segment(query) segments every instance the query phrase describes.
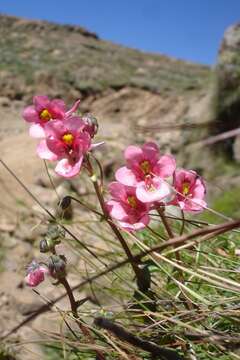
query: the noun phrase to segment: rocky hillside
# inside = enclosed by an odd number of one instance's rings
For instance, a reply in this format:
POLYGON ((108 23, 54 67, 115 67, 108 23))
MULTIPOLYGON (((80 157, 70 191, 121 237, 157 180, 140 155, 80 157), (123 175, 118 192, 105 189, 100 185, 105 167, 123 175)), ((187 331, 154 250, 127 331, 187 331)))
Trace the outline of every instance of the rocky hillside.
POLYGON ((32 96, 32 92, 46 92, 52 95, 75 97, 81 94, 85 96, 100 93, 108 89, 118 90, 127 87, 143 89, 156 93, 170 93, 179 94, 185 91, 200 90, 209 80, 209 68, 202 66, 183 62, 163 56, 145 53, 120 46, 101 40, 94 34, 80 27, 66 25, 62 26, 41 21, 32 21, 0 15, 0 79, 0 95, 6 95, 14 99, 20 99, 32 96))
MULTIPOLYGON (((44 165, 35 154, 36 141, 28 136, 27 126, 21 118, 22 110, 35 94, 45 94, 51 97, 62 97, 70 104, 77 98, 81 98, 81 112, 91 111, 98 119, 100 127, 99 139, 107 141, 98 154, 103 162, 106 180, 112 179, 114 169, 122 160, 122 151, 126 145, 151 139, 156 139, 161 148, 176 154, 179 164, 196 169, 207 179, 208 193, 218 197, 216 202, 210 201, 210 205, 228 215, 239 215, 239 166, 235 161, 240 158, 240 139, 232 138, 220 143, 219 148, 199 145, 199 141, 213 135, 238 127, 240 122, 240 80, 240 37, 238 24, 227 31, 221 47, 219 60, 216 69, 189 63, 160 55, 145 53, 113 44, 99 39, 96 35, 80 27, 59 25, 40 21, 33 21, 0 15, 0 157, 43 205, 52 211, 56 208, 56 195, 49 181, 44 165)), ((25 318, 26 314, 31 313, 37 297, 22 285, 25 267, 38 252, 38 241, 42 235, 42 229, 39 225, 46 222, 46 215, 41 213, 35 202, 17 182, 11 174, 0 165, 0 280, 1 284, 0 299, 0 335, 11 328, 25 318)), ((75 180, 63 183, 61 179, 54 177, 54 182, 61 196, 72 190, 79 195, 85 194, 87 190, 84 181, 75 180)), ((32 338, 32 328, 42 329, 38 321, 19 332, 15 340, 32 338)), ((19 354, 19 359, 30 360, 43 358, 32 354, 37 350, 30 346, 19 354)), ((72 257, 72 263, 75 267, 79 258, 72 257)), ((75 216, 84 220, 84 212, 75 216)), ((81 230, 77 228, 76 233, 81 234, 81 230)))
MULTIPOLYGON (((229 70, 236 74, 237 56, 239 49, 238 27, 234 27, 227 31, 221 48, 219 64, 216 71, 204 66, 173 59, 165 56, 145 53, 100 40, 97 35, 77 26, 59 25, 42 21, 32 21, 0 14, 0 154, 16 173, 29 183, 34 183, 39 175, 39 163, 34 152, 35 142, 28 138, 26 127, 20 116, 22 108, 31 101, 32 96, 36 94, 46 94, 52 97, 63 97, 69 104, 77 98, 82 98, 81 112, 91 111, 98 117, 100 125, 99 137, 106 139, 106 146, 100 155, 108 168, 114 156, 113 169, 116 162, 121 160, 121 152, 127 144, 153 138, 157 140, 161 148, 177 155, 179 163, 185 166, 195 168, 210 180, 222 175, 225 170, 225 161, 222 156, 217 155, 208 147, 196 148, 191 144, 209 136, 235 127, 236 112, 229 113, 230 107, 238 110, 238 91, 234 92, 238 76, 229 77, 229 70), (14 143, 14 147, 8 145, 14 143)), ((231 139, 229 144, 232 151, 235 147, 231 139)), ((233 159, 233 151, 227 154, 233 159)), ((2 183, 6 182, 4 173, 2 183)))
MULTIPOLYGON (((101 40, 94 34, 80 27, 72 26, 62 26, 41 21, 32 21, 1 15, 0 20, 0 94, 2 101, 0 136, 6 132, 10 134, 18 132, 24 126, 15 111, 31 101, 33 94, 47 94, 53 97, 62 97, 70 102, 80 97, 82 101, 82 111, 93 111, 100 119, 106 137, 118 136, 120 128, 124 129, 124 135, 126 126, 163 126, 165 130, 164 136, 159 137, 160 145, 169 146, 174 153, 185 144, 189 142, 189 134, 187 130, 182 137, 180 129, 185 125, 189 128, 199 122, 205 125, 209 117, 209 90, 212 74, 208 67, 189 63, 164 56, 145 53, 120 46, 101 40), (177 125, 176 130, 173 134, 166 130, 172 129, 172 124, 177 125), (111 127, 117 124, 117 130, 111 127), (107 121, 108 127, 103 126, 107 121)), ((134 137, 141 141, 141 136, 134 131, 134 137)), ((123 141, 136 141, 128 138, 123 141)))

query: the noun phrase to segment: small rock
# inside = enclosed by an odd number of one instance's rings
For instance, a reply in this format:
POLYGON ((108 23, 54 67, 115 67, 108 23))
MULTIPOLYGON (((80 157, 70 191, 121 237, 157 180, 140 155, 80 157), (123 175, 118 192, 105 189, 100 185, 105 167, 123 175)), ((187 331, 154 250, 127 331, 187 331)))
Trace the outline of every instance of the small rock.
POLYGON ((7 97, 0 97, 0 106, 5 107, 9 107, 10 105, 10 99, 7 97))
POLYGON ((9 233, 14 231, 16 227, 16 219, 7 217, 2 214, 1 213, 0 224, 0 231, 6 232, 10 232, 9 233))

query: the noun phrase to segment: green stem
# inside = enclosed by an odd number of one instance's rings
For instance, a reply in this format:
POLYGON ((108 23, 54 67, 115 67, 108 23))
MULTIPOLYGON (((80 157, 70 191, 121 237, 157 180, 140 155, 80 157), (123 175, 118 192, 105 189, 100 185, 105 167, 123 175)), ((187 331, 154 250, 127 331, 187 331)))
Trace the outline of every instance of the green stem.
POLYGON ((182 225, 179 233, 180 237, 184 232, 185 226, 185 219, 184 212, 185 211, 181 210, 182 220, 182 225))

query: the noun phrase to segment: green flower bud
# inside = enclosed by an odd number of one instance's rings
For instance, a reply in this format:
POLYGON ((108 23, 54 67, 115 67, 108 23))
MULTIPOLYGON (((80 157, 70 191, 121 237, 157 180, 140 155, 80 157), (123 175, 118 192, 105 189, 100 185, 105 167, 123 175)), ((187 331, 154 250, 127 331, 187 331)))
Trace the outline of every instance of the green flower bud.
POLYGON ((43 240, 40 240, 39 248, 41 253, 45 253, 49 251, 49 248, 48 243, 46 239, 41 239, 43 240))
POLYGON ((63 228, 56 224, 51 224, 48 229, 46 236, 46 239, 53 242, 55 246, 56 245, 60 243, 61 243, 61 239, 65 237, 65 230, 63 228))
POLYGON ((52 277, 57 278, 61 278, 66 276, 66 259, 64 255, 53 255, 49 257, 48 261, 48 265, 49 271, 52 277))
POLYGON ((54 248, 55 244, 54 243, 51 239, 43 238, 45 239, 40 240, 39 247, 41 253, 46 253, 50 251, 54 248))

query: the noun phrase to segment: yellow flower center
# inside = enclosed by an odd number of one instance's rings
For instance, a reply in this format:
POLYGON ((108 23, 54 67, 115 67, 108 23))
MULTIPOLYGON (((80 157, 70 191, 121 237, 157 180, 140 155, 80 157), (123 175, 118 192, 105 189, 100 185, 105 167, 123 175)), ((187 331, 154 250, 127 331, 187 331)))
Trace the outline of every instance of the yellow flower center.
POLYGON ((45 109, 43 110, 42 110, 40 114, 40 118, 45 121, 49 121, 52 117, 51 113, 46 109, 45 109))
POLYGON ((190 184, 186 182, 184 182, 182 186, 182 194, 185 196, 189 194, 190 186, 190 184))
POLYGON ((136 208, 137 206, 137 202, 135 197, 133 196, 129 196, 127 200, 128 200, 129 205, 133 208, 136 208))
POLYGON ((151 169, 151 167, 149 161, 145 160, 141 162, 140 167, 144 174, 146 175, 150 173, 151 169))
POLYGON ((66 133, 68 134, 64 134, 62 137, 63 142, 67 144, 68 145, 72 145, 74 138, 74 136, 70 133, 66 133))

